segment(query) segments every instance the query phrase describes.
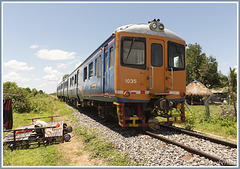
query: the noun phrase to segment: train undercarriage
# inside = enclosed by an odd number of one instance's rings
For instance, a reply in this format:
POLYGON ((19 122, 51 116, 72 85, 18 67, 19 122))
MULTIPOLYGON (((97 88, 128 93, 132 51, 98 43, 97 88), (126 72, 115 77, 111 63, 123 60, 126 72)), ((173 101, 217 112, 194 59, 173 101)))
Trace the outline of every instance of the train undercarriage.
POLYGON ((116 120, 121 127, 144 127, 158 125, 178 123, 182 123, 185 122, 184 102, 172 102, 165 98, 163 98, 152 100, 148 103, 126 103, 108 102, 104 102, 89 100, 83 100, 83 102, 79 102, 76 98, 69 99, 62 96, 61 100, 69 103, 76 107, 95 107, 97 110, 98 116, 104 119, 109 118, 116 120))

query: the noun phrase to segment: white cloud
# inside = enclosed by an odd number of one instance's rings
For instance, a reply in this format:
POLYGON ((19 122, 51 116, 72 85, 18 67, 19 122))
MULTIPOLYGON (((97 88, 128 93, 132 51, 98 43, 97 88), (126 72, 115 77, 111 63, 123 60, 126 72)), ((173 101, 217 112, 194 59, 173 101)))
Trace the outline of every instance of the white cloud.
POLYGON ((28 68, 27 63, 23 62, 19 62, 15 60, 11 60, 5 63, 2 64, 5 66, 11 68, 15 70, 32 70, 35 68, 33 67, 29 67, 28 68))
POLYGON ((44 72, 48 74, 43 77, 47 82, 54 83, 58 82, 61 78, 62 80, 63 74, 57 70, 53 70, 52 67, 47 67, 47 65, 44 69, 44 72))
POLYGON ((58 68, 63 69, 67 68, 68 63, 64 64, 65 63, 57 65, 58 68))
POLYGON ((51 60, 61 60, 74 59, 76 54, 75 52, 68 52, 60 50, 54 50, 43 49, 39 50, 36 54, 36 56, 37 56, 42 59, 51 60))
POLYGON ((31 45, 30 48, 32 49, 36 49, 40 47, 37 45, 31 45))
POLYGON ((5 82, 9 81, 18 83, 19 82, 26 82, 30 81, 30 78, 27 78, 23 77, 15 72, 10 72, 7 74, 3 75, 3 81, 5 82))

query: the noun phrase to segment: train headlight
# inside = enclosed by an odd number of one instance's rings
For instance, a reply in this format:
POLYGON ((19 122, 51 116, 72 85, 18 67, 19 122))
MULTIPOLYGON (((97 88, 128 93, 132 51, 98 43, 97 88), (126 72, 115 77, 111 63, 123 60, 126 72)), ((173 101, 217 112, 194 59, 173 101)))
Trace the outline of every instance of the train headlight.
POLYGON ((149 26, 151 30, 156 30, 157 28, 157 22, 151 22, 149 26))
POLYGON ((155 23, 153 23, 152 26, 153 29, 156 29, 157 28, 157 24, 155 23))
POLYGON ((161 22, 158 27, 160 29, 158 30, 163 30, 164 28, 164 26, 161 22))
POLYGON ((160 32, 164 30, 164 26, 163 23, 159 22, 161 20, 152 20, 154 21, 149 21, 149 27, 151 30, 160 32))
POLYGON ((128 91, 124 91, 123 95, 126 97, 129 97, 130 96, 130 92, 128 91))

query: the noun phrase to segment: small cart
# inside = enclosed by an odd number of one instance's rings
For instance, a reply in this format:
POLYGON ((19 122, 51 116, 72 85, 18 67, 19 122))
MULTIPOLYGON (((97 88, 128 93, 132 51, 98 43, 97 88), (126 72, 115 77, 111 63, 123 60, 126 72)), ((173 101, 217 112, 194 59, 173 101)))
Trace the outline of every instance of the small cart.
POLYGON ((12 150, 17 148, 15 147, 26 147, 27 149, 30 145, 37 144, 39 147, 42 143, 46 146, 52 143, 68 141, 71 139, 71 135, 67 133, 73 132, 72 131, 72 127, 70 125, 68 128, 67 124, 62 121, 53 121, 53 117, 59 117, 58 114, 57 116, 53 116, 43 117, 38 118, 24 119, 25 120, 32 120, 32 124, 30 125, 20 126, 16 129, 10 130, 5 130, 2 132, 9 132, 3 139, 3 144, 9 147, 12 150), (45 118, 51 118, 51 122, 46 122, 47 125, 43 127, 36 126, 34 120, 39 119, 43 119, 45 118))

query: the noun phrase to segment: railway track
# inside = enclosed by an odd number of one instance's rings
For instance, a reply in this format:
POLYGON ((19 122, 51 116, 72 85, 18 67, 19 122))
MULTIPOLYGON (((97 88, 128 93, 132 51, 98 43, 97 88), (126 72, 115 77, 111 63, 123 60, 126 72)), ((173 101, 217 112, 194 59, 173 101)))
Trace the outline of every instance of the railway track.
POLYGON ((220 144, 234 148, 237 148, 237 144, 232 142, 216 138, 209 136, 199 133, 187 130, 182 128, 171 126, 163 126, 163 127, 174 130, 179 131, 179 132, 187 134, 193 136, 205 139, 206 140, 208 140, 212 142, 220 144))
POLYGON ((126 153, 128 160, 135 162, 140 166, 200 166, 234 166, 238 163, 237 158, 237 149, 229 146, 214 143, 208 139, 207 141, 201 137, 190 136, 179 131, 171 130, 167 128, 160 126, 161 130, 151 131, 155 133, 154 134, 163 136, 190 147, 191 148, 199 150, 205 153, 209 153, 215 156, 215 160, 211 160, 203 155, 199 155, 192 152, 194 151, 187 150, 181 147, 169 142, 163 141, 153 137, 148 134, 142 132, 141 130, 135 129, 130 130, 125 128, 118 127, 115 123, 111 123, 96 116, 96 110, 92 109, 82 109, 76 110, 73 114, 78 121, 73 125, 80 126, 84 126, 88 129, 96 131, 97 135, 101 138, 109 142, 113 145, 114 149, 122 153, 126 153))
MULTIPOLYGON (((143 131, 144 133, 150 136, 165 142, 168 143, 175 145, 182 148, 191 153, 199 155, 209 159, 218 163, 223 166, 236 166, 236 164, 234 164, 223 159, 214 155, 195 149, 184 144, 165 137, 158 134, 153 133, 149 131, 143 131)), ((211 137, 201 134, 193 132, 183 129, 174 127, 164 126, 166 128, 173 130, 193 136, 212 141, 212 142, 228 146, 233 148, 237 148, 237 144, 223 140, 211 137)))

